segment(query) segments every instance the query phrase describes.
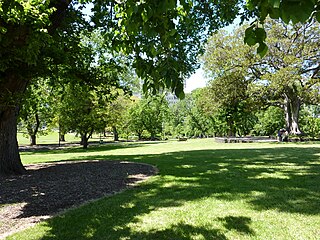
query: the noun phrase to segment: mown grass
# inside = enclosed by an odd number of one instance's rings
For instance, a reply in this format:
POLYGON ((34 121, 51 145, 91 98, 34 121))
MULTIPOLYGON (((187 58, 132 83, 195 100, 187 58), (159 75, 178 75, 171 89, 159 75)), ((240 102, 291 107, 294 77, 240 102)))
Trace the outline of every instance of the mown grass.
MULTIPOLYGON (((56 131, 52 131, 45 135, 43 135, 37 136, 37 144, 41 145, 46 144, 58 144, 59 142, 59 133, 56 131)), ((79 143, 80 141, 80 137, 73 133, 69 133, 65 135, 65 138, 66 142, 61 142, 61 144, 68 143, 79 143)), ((30 144, 30 140, 28 136, 27 135, 20 132, 17 135, 19 146, 25 145, 29 145, 30 144)), ((92 138, 89 139, 89 142, 97 142, 101 139, 100 138, 99 134, 94 134, 92 138)), ((102 139, 105 141, 112 141, 113 137, 111 136, 106 137, 108 138, 103 137, 102 139)))
POLYGON ((10 237, 7 239, 175 239, 320 239, 320 144, 314 144, 216 144, 211 138, 184 142, 123 143, 98 146, 85 151, 79 148, 52 151, 26 152, 22 153, 23 163, 33 163, 49 161, 100 160, 109 160, 132 161, 148 163, 158 167, 160 173, 139 186, 111 197, 107 197, 70 211, 10 237))

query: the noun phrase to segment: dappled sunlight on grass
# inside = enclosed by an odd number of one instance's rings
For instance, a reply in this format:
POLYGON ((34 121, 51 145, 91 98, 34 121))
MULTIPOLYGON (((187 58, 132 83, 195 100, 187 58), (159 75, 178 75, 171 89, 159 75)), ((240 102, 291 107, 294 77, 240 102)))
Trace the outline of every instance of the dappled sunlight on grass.
POLYGON ((26 154, 22 153, 23 162, 42 162, 44 155, 46 161, 73 160, 111 160, 143 162, 157 166, 159 173, 138 187, 98 201, 68 212, 21 234, 20 239, 186 239, 314 239, 314 236, 320 236, 320 156, 320 145, 316 144, 217 144, 210 139, 182 142, 165 142, 157 144, 149 144, 129 143, 111 149, 107 146, 94 148, 87 152, 76 150, 62 153, 58 151, 51 153, 33 153, 33 160, 26 154), (42 232, 41 237, 29 238, 27 236, 35 236, 34 232, 42 232))

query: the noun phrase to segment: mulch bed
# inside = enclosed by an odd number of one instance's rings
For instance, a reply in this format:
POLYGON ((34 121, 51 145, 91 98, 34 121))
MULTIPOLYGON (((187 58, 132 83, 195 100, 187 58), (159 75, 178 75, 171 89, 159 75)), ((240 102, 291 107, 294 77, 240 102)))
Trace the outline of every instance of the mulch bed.
POLYGON ((26 175, 18 176, 0 177, 0 239, 14 232, 19 231, 33 224, 56 214, 71 207, 78 206, 86 202, 119 192, 152 175, 156 174, 157 170, 151 165, 117 161, 79 161, 77 162, 61 162, 45 164, 34 164, 26 166, 28 171, 26 175))

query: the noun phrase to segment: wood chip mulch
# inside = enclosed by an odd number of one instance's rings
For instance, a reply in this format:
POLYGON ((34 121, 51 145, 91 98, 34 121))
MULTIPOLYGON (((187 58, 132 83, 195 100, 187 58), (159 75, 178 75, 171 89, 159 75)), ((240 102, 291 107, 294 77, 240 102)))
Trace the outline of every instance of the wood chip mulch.
POLYGON ((157 173, 157 169, 150 165, 119 161, 80 161, 76 162, 61 162, 45 164, 34 164, 26 166, 27 174, 20 176, 12 176, 6 177, 0 176, 0 240, 13 233, 26 228, 42 220, 52 216, 66 209, 80 205, 86 202, 119 192, 157 173))

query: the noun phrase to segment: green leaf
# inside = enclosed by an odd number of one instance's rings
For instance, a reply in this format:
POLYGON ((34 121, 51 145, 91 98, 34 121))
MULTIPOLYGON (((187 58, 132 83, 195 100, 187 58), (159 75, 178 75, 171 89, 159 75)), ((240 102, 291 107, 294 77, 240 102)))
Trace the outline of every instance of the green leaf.
POLYGON ((153 57, 157 56, 158 52, 153 45, 152 47, 151 45, 151 53, 153 56, 153 57))
POLYGON ((256 44, 257 43, 255 38, 250 36, 251 37, 246 37, 244 38, 244 42, 250 46, 252 46, 256 44))
POLYGON ((254 26, 252 26, 250 27, 245 30, 245 33, 244 42, 250 46, 252 46, 256 44, 256 42, 257 44, 256 37, 255 33, 253 29, 254 29, 254 26))
POLYGON ((7 31, 8 30, 4 27, 0 27, 0 33, 5 34, 7 31))
POLYGON ((320 11, 317 11, 315 15, 318 22, 320 22, 320 11))
POLYGON ((143 22, 147 22, 148 20, 148 15, 145 9, 141 14, 141 15, 143 22))
POLYGON ((251 11, 255 9, 255 4, 251 1, 253 0, 247 0, 246 3, 247 1, 246 6, 248 9, 248 10, 252 10, 251 11))
POLYGON ((280 6, 280 0, 273 0, 273 8, 279 8, 280 6))
POLYGON ((281 10, 281 17, 280 15, 281 19, 285 22, 283 23, 289 24, 290 20, 290 16, 286 10, 281 10))
POLYGON ((185 98, 185 93, 183 92, 181 92, 178 96, 179 99, 182 100, 185 98))
POLYGON ((267 36, 264 28, 258 28, 256 29, 255 30, 255 35, 258 42, 262 42, 266 39, 266 35, 267 36))
POLYGON ((260 56, 262 58, 265 56, 268 50, 268 49, 267 45, 263 42, 260 42, 259 45, 258 49, 257 47, 257 52, 260 56))
POLYGON ((269 16, 273 19, 279 19, 281 15, 281 12, 279 8, 274 8, 270 11, 269 16))

